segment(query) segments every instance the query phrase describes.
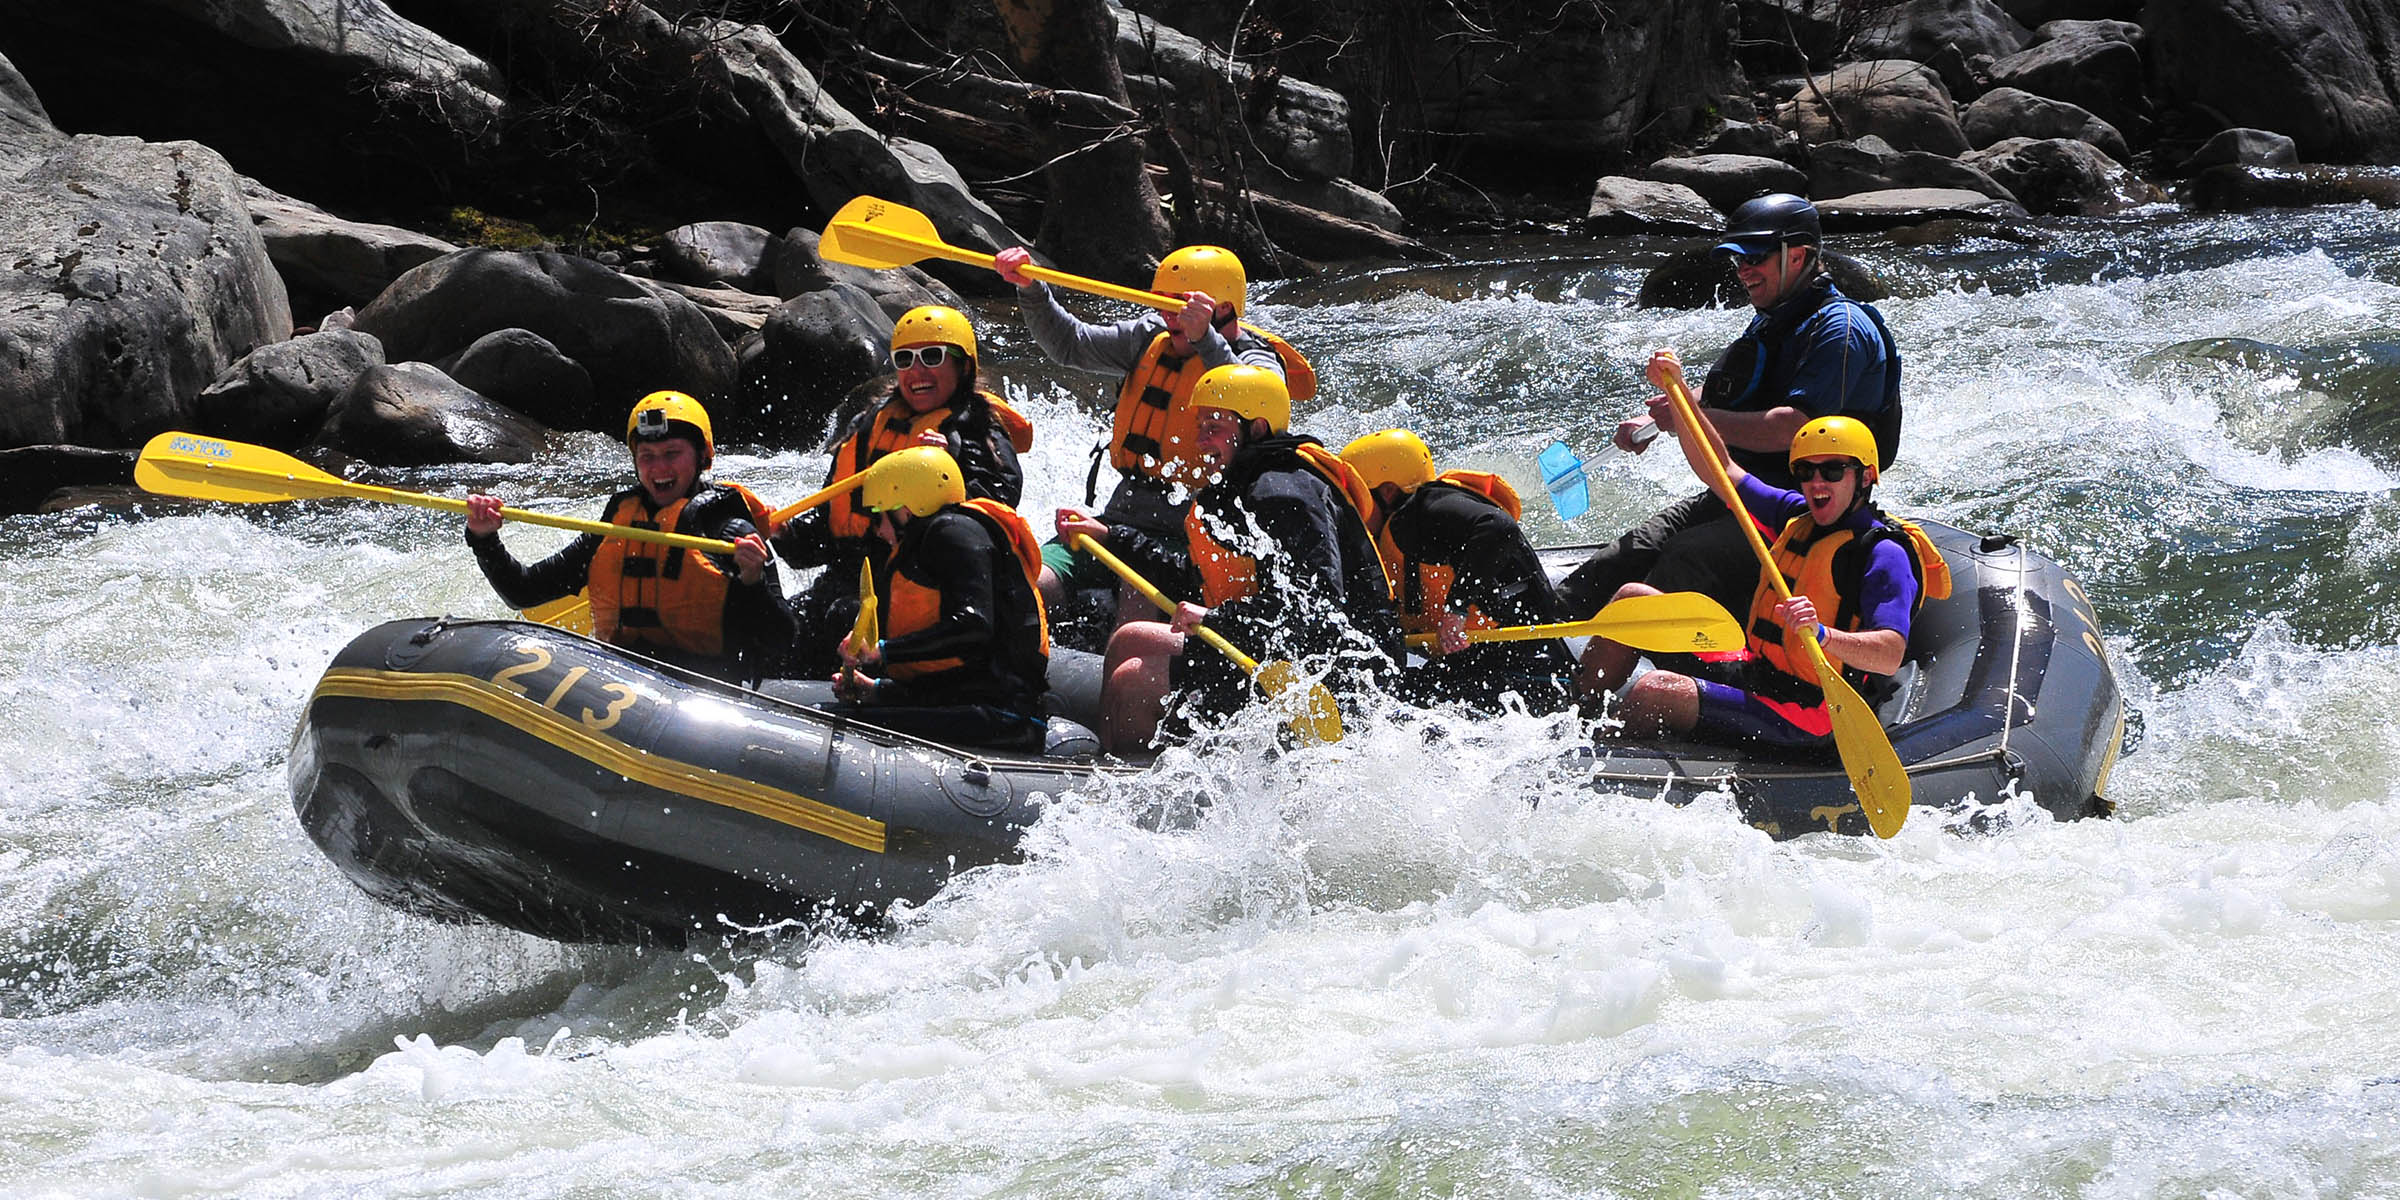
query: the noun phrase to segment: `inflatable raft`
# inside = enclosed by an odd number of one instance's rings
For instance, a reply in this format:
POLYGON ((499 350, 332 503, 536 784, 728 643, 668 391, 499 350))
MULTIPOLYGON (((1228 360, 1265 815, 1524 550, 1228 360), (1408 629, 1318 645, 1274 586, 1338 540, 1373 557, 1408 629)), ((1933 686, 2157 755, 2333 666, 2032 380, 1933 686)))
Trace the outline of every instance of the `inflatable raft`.
MULTIPOLYGON (((1013 858, 1020 833, 1054 796, 1138 764, 1096 765, 1070 738, 1049 758, 961 750, 888 732, 810 704, 809 685, 752 692, 677 670, 558 629, 524 622, 414 618, 370 628, 336 656, 305 707, 288 763, 295 808, 306 833, 350 879, 381 902, 441 920, 491 922, 560 941, 680 943, 832 915, 870 919, 894 901, 922 902, 962 870, 1013 858)), ((2088 601, 2058 566, 2008 541, 1928 525, 1954 570, 1954 594, 1921 613, 1901 691, 1884 708, 1919 806, 2027 794, 2061 819, 2107 812, 2103 787, 2124 735, 2124 716, 2088 601)), ((1682 802, 1707 791, 1730 790, 1748 820, 1777 835, 1866 829, 1843 772, 1832 758, 1767 758, 1706 747, 1602 744, 1591 751, 1595 786, 1682 802)), ((1053 663, 1053 693, 1083 716, 1097 700, 1097 662, 1063 651, 1053 663)), ((1562 571, 1583 556, 1565 549, 1547 556, 1562 571)))

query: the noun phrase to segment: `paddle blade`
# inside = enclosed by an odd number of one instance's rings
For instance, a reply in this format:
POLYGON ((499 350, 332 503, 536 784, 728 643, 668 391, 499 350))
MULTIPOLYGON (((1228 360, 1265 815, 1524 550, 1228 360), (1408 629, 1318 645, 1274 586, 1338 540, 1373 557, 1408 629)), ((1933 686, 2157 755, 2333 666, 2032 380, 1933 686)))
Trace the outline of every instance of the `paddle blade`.
POLYGON ((580 592, 522 610, 522 614, 526 619, 588 637, 592 636, 594 627, 588 592, 580 592))
POLYGON ((1563 441, 1554 441, 1541 452, 1538 461, 1544 483, 1562 520, 1574 520, 1589 510, 1589 491, 1583 463, 1563 441))
POLYGON ((903 267, 929 256, 949 257, 942 252, 952 249, 943 243, 937 230, 924 214, 907 206, 869 196, 861 196, 844 205, 828 223, 820 238, 819 255, 827 260, 875 269, 903 267))
POLYGON ((1710 653, 1738 651, 1746 644, 1742 626, 1719 603, 1698 591, 1624 597, 1611 602, 1590 620, 1576 624, 1587 626, 1586 635, 1600 636, 1640 650, 1664 653, 1710 653))
POLYGON ((1824 690, 1837 750, 1872 831, 1880 838, 1891 838, 1903 827, 1912 801, 1912 785, 1876 713, 1843 678, 1827 669, 1822 658, 1818 658, 1820 678, 1831 680, 1824 690))
POLYGON ((860 610, 852 632, 852 644, 855 650, 861 653, 881 640, 877 596, 874 586, 872 561, 862 560, 859 585, 860 610))
POLYGON ((249 503, 352 495, 358 488, 298 460, 262 447, 173 430, 156 436, 145 445, 135 464, 135 482, 145 490, 161 495, 249 503))
POLYGON ((1334 697, 1323 685, 1307 681, 1293 662, 1278 660, 1260 664, 1255 677, 1257 684, 1286 718, 1287 727, 1306 744, 1334 744, 1342 741, 1344 730, 1334 697))

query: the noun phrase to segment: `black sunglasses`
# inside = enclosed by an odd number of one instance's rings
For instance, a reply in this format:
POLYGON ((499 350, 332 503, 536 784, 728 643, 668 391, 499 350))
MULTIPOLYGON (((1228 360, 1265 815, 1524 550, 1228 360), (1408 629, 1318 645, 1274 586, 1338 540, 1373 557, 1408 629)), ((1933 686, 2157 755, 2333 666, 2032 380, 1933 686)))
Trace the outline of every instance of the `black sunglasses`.
POLYGON ((1729 255, 1738 266, 1750 268, 1758 268, 1780 254, 1783 248, 1781 245, 1769 249, 1756 252, 1734 252, 1729 255))
POLYGON ((952 348, 946 345, 937 344, 918 348, 895 348, 890 353, 890 361, 895 369, 905 370, 921 362, 926 367, 937 367, 943 364, 952 348))
POLYGON ((1816 461, 1803 460, 1791 464, 1791 472, 1796 481, 1805 482, 1819 478, 1831 483, 1838 483, 1850 474, 1853 469, 1863 470, 1863 465, 1852 460, 1816 461))

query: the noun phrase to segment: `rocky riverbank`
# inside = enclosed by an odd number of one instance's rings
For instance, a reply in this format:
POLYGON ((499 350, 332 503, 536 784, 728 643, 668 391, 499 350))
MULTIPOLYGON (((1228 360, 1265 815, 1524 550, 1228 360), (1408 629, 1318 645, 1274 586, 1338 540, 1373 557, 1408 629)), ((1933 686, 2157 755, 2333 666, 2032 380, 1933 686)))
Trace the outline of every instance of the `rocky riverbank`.
MULTIPOLYGON (((0 509, 29 512, 69 489, 127 482, 134 446, 173 427, 291 449, 330 467, 528 459, 555 429, 616 429, 635 396, 668 385, 706 396, 727 438, 788 445, 877 374, 892 318, 911 305, 999 291, 990 274, 953 266, 872 273, 823 261, 813 231, 854 195, 879 194, 925 211, 950 242, 985 251, 1024 241, 1071 269, 1139 281, 1146 260, 1178 241, 1233 244, 1264 274, 1350 258, 1439 259, 1418 235, 1542 228, 1702 235, 1745 197, 1776 189, 1812 195, 1835 230, 2006 227, 2036 237, 2043 217, 2104 215, 2165 203, 2211 208, 2399 201, 2400 12, 2384 0, 1669 0, 1642 6, 1163 0, 956 4, 945 0, 574 4, 551 0, 132 0, 110 7, 0 1, 0 225, 11 248, 0 320, 0 509)), ((1644 302, 1707 303, 1711 263, 1674 263, 1644 302)))

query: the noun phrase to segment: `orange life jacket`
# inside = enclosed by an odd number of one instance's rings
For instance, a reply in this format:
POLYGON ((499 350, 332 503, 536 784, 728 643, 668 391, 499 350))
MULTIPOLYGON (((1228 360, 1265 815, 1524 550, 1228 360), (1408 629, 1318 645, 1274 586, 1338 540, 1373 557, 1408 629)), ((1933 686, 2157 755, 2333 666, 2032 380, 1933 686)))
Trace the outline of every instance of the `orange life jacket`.
MULTIPOLYGON (((876 412, 862 430, 854 433, 835 451, 827 485, 858 474, 884 455, 915 445, 921 433, 940 430, 957 410, 945 405, 917 415, 895 397, 876 412)), ((858 489, 828 501, 828 529, 834 538, 863 539, 870 535, 873 519, 858 489)), ((977 391, 1019 454, 1028 452, 1033 444, 1033 427, 1030 420, 992 392, 977 391)))
MULTIPOLYGON (((953 508, 973 516, 1019 569, 1039 622, 1041 655, 1051 652, 1045 607, 1037 585, 1042 563, 1039 539, 1026 520, 1011 507, 989 498, 971 498, 953 508)), ((885 635, 886 641, 931 628, 940 618, 943 604, 940 590, 910 578, 903 563, 891 564, 885 635)), ((888 678, 907 681, 963 666, 962 658, 947 658, 889 665, 888 678)), ((995 589, 1008 586, 1006 578, 995 578, 995 589)), ((1002 620, 1002 612, 992 614, 996 625, 1002 620)), ((1001 628, 998 636, 1007 636, 1008 630, 1001 628)), ((996 607, 1007 608, 996 599, 996 607)))
MULTIPOLYGON (((1110 464, 1121 472, 1199 487, 1203 479, 1197 463, 1196 417, 1188 398, 1206 368, 1196 353, 1175 356, 1169 349, 1173 334, 1164 332, 1155 336, 1134 368, 1121 383, 1108 450, 1110 464)), ((1284 365, 1287 390, 1295 403, 1315 396, 1317 379, 1312 365, 1297 349, 1275 335, 1244 323, 1239 330, 1268 342, 1284 365)))
MULTIPOLYGON (((587 573, 595 638, 632 649, 659 647, 705 656, 726 655, 725 610, 733 579, 702 551, 619 538, 604 538, 587 573)), ((709 535, 677 526, 703 492, 723 489, 740 497, 755 528, 765 530, 770 513, 763 501, 738 484, 712 484, 653 513, 645 495, 638 488, 617 496, 605 518, 613 525, 709 535)))
MULTIPOLYGON (((1950 573, 1938 549, 1917 524, 1876 512, 1879 526, 1864 536, 1851 529, 1820 530, 1805 514, 1788 522, 1770 548, 1776 566, 1793 596, 1807 595, 1831 628, 1856 632, 1863 619, 1857 594, 1874 540, 1896 538, 1907 552, 1919 587, 1911 612, 1920 610, 1927 599, 1947 598, 1951 589, 1950 573)), ((1788 653, 1783 643, 1784 627, 1774 614, 1782 599, 1770 582, 1762 577, 1750 605, 1747 629, 1749 649, 1782 672, 1812 686, 1820 684, 1808 656, 1788 653)), ((1836 671, 1845 670, 1832 648, 1824 647, 1826 659, 1836 671)))
MULTIPOLYGON (((1448 596, 1457 579, 1455 566, 1411 560, 1392 538, 1392 523, 1388 518, 1377 542, 1395 598, 1398 618, 1404 631, 1415 634, 1435 630, 1437 616, 1449 609, 1448 596)), ((1512 519, 1521 518, 1522 502, 1512 486, 1495 473, 1453 469, 1442 473, 1425 486, 1447 485, 1469 493, 1507 512, 1512 519)), ((1468 629, 1497 628, 1500 623, 1471 604, 1462 613, 1468 629)))
MULTIPOLYGON (((1257 594, 1257 563, 1253 556, 1238 554, 1211 536, 1200 506, 1195 504, 1186 511, 1185 524, 1193 565, 1201 580, 1202 604, 1212 608, 1232 600, 1249 598, 1257 594)), ((1305 465, 1325 480, 1362 523, 1373 508, 1372 490, 1351 465, 1329 449, 1314 443, 1300 443, 1292 448, 1305 465)), ((1385 569, 1385 583, 1389 585, 1389 565, 1385 569)))

